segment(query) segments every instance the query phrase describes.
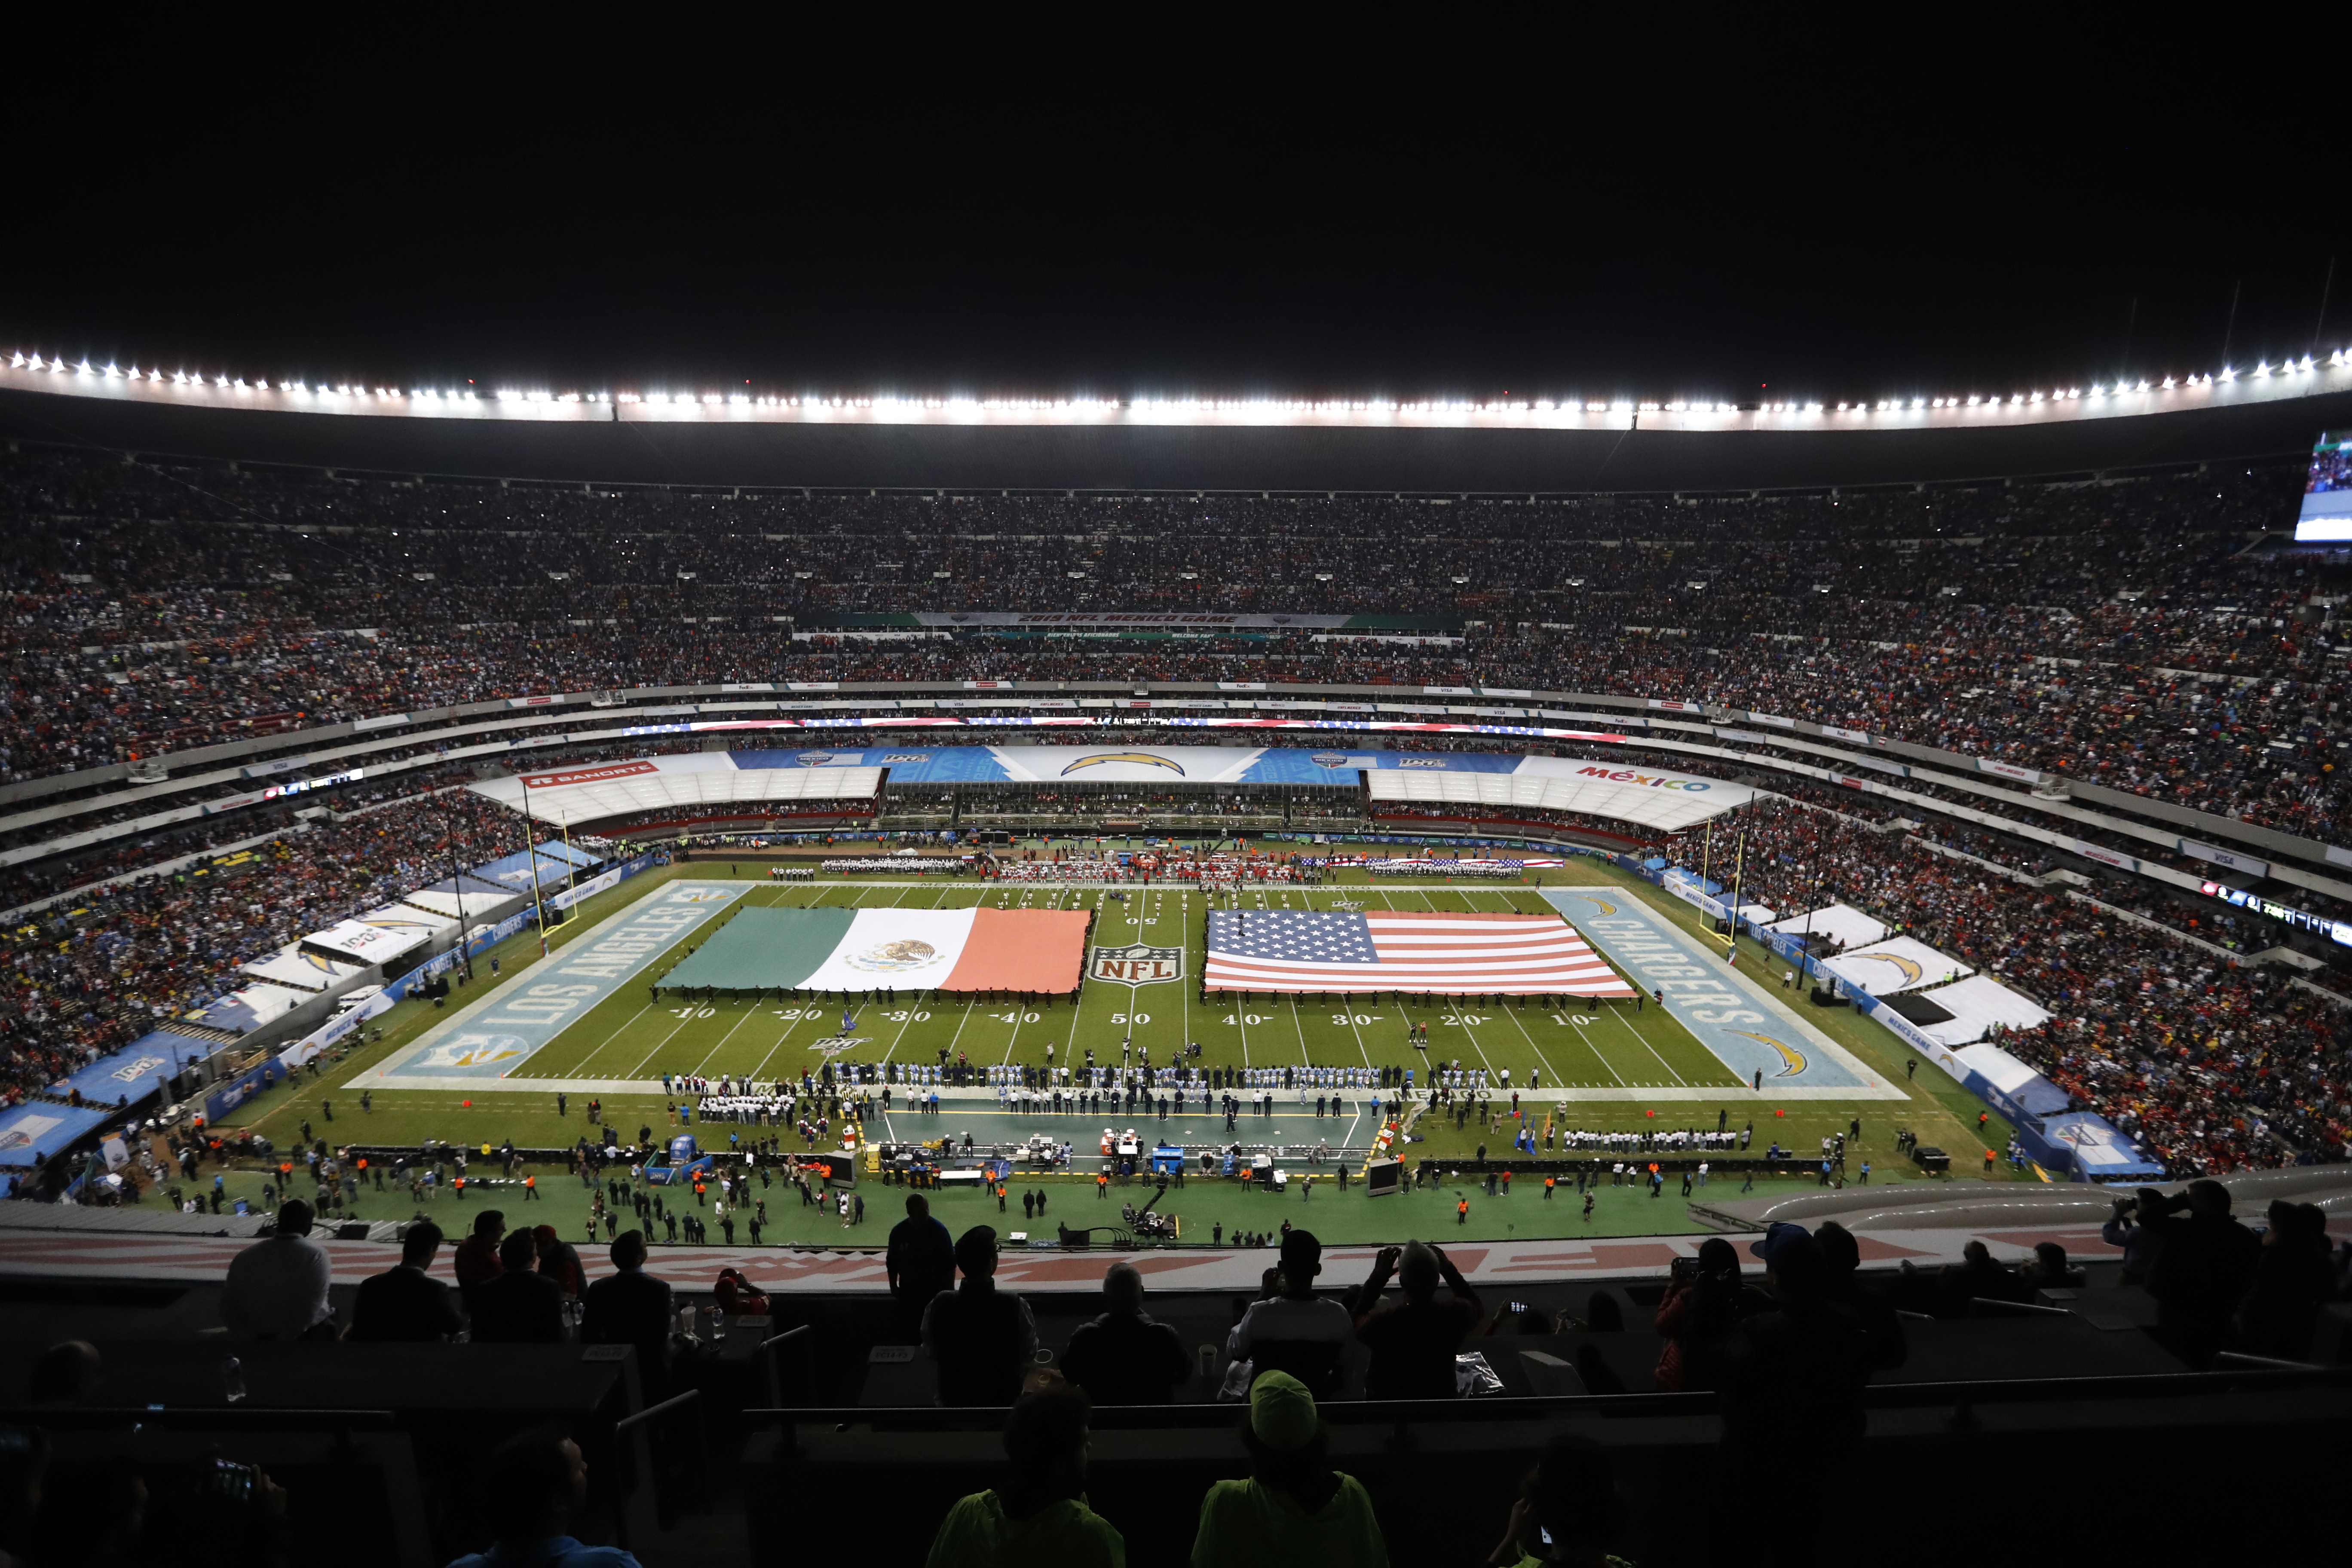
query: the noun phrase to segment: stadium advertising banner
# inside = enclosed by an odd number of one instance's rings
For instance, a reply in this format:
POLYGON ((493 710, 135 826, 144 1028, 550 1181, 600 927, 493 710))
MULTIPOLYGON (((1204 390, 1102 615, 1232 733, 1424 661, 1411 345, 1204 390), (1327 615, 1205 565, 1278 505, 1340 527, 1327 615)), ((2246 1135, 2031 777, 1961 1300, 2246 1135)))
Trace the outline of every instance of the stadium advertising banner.
POLYGON ((1461 617, 1404 615, 1266 614, 1209 612, 924 612, 845 613, 798 617, 798 624, 809 627, 1042 631, 1066 630, 1203 631, 1237 630, 1275 631, 1448 631, 1459 628, 1461 617))
POLYGON ((2295 533, 2297 542, 2352 542, 2352 429, 2321 433, 2315 445, 2295 533))

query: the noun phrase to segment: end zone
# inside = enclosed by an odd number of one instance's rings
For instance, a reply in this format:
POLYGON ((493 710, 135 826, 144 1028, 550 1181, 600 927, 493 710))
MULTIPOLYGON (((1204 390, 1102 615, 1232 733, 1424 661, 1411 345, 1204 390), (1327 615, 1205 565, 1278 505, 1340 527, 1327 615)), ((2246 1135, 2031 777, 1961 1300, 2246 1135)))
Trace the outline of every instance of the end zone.
MULTIPOLYGON (((555 953, 425 1032, 415 1044, 346 1082, 346 1089, 478 1089, 511 1079, 516 1070, 578 1018, 647 969, 660 955, 721 913, 755 884, 680 880, 668 883, 606 920, 555 953)), ((566 1088, 585 1087, 576 1080, 566 1080, 566 1088)))

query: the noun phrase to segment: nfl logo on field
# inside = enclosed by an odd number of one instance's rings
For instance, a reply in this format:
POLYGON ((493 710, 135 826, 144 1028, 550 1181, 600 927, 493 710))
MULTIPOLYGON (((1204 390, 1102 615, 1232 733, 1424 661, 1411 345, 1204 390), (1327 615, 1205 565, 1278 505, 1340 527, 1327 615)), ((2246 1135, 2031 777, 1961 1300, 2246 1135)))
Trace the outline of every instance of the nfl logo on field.
POLYGON ((1123 946, 1097 946, 1093 949, 1090 979, 1130 985, 1172 982, 1181 979, 1183 965, 1182 947, 1134 944, 1123 946))

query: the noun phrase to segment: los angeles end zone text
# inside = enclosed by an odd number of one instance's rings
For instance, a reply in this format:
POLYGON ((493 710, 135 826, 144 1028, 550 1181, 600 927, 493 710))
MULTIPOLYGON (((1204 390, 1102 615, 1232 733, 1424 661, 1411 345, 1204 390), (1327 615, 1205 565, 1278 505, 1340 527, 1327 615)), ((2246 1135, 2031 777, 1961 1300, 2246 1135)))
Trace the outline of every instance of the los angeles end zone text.
POLYGON ((562 1034, 569 1025, 635 978, 668 950, 704 927, 748 889, 741 884, 677 881, 662 887, 557 954, 552 966, 536 966, 464 1011, 370 1078, 474 1077, 504 1079, 562 1034))
POLYGON ((560 945, 551 964, 534 964, 352 1081, 351 1088, 479 1093, 488 1089, 658 1096, 663 1072, 776 1079, 842 1055, 857 1061, 935 1066, 942 1049, 974 1065, 1057 1063, 1118 1065, 1126 1047, 1166 1066, 1198 1041, 1197 1066, 1411 1066, 1423 1083, 1431 1068, 1455 1061, 1520 1087, 1540 1073, 1539 1101, 1867 1100, 1904 1099, 1906 1092, 1790 1012, 1759 977, 1733 973, 1701 942, 1620 888, 1365 887, 1248 889, 1247 909, 1561 913, 1643 992, 1663 991, 1665 1006, 1528 1000, 1499 1005, 1358 994, 1355 997, 1197 995, 1206 905, 1191 886, 1067 889, 851 880, 807 888, 678 880, 560 945), (710 942, 710 923, 736 902, 790 910, 954 910, 1004 901, 1015 909, 1087 910, 1097 917, 1078 1002, 938 996, 877 974, 862 979, 856 1000, 714 995, 647 994, 652 980, 710 942))

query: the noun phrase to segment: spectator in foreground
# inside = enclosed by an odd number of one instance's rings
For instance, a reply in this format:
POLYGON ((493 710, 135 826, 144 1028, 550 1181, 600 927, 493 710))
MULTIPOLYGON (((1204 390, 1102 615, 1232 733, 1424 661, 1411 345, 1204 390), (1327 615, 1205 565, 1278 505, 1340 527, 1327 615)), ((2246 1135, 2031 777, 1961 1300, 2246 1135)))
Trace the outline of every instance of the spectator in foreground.
POLYGON ((2231 1194, 2218 1181, 2192 1181, 2183 1194, 2167 1200, 2165 1213, 2154 1217, 2142 1211, 2142 1222, 2157 1228, 2164 1239, 2147 1289, 2159 1304, 2158 1338, 2194 1369, 2210 1368, 2230 1332, 2231 1313, 2254 1279, 2260 1247, 2252 1234, 2231 1215, 2231 1194))
POLYGON ((576 1249, 561 1239, 553 1225, 541 1225, 532 1229, 534 1266, 538 1273, 553 1279, 566 1298, 576 1300, 585 1293, 584 1269, 576 1249))
POLYGON ((453 1255, 453 1266, 457 1286, 469 1311, 476 1289, 502 1272, 499 1249, 505 1228, 502 1211, 491 1209, 479 1212, 475 1217, 471 1234, 457 1245, 453 1255))
POLYGON ((2333 1289, 2325 1210, 2275 1199, 2267 1210, 2268 1227, 2261 1241, 2252 1285, 2238 1310, 2236 1323, 2241 1348, 2252 1354, 2298 1362, 2309 1356, 2321 1307, 2333 1289))
POLYGON ((1389 1559, 1369 1494, 1358 1480, 1328 1468, 1326 1437, 1313 1395, 1299 1380, 1276 1370, 1259 1373, 1251 1388, 1248 1418, 1240 1434, 1250 1461, 1250 1479, 1214 1482, 1204 1498, 1191 1559, 1196 1568, 1383 1568, 1389 1559))
POLYGON ((1831 1458, 1850 1451, 1864 1435, 1862 1393, 1868 1377, 1867 1349, 1859 1321, 1851 1310, 1831 1300, 1828 1265, 1815 1238, 1799 1226, 1776 1222, 1750 1249, 1764 1260, 1770 1308, 1746 1320, 1724 1350, 1722 1367, 1724 1436, 1728 1449, 1756 1451, 1801 1451, 1831 1458))
POLYGON ((1075 1330, 1061 1360, 1064 1374, 1085 1390, 1092 1403, 1107 1405, 1158 1405, 1171 1402, 1172 1388, 1185 1380, 1191 1368, 1178 1331, 1144 1314, 1145 1286, 1141 1274, 1132 1264, 1118 1261, 1107 1269, 1103 1289, 1106 1311, 1075 1330))
POLYGON ((488 1551, 457 1558, 449 1568, 640 1568, 636 1559, 624 1549, 584 1545, 565 1531, 571 1516, 587 1500, 587 1466, 577 1445, 559 1427, 551 1426, 518 1434, 493 1449, 484 1465, 486 1490, 497 1542, 488 1551))
POLYGON ((665 1396, 668 1380, 672 1298, 669 1284, 643 1271, 648 1250, 642 1231, 624 1231, 611 1244, 608 1256, 616 1272, 590 1285, 585 1297, 581 1335, 584 1342, 634 1345, 637 1351, 643 1400, 649 1405, 665 1396))
POLYGON ((516 1230, 505 1237, 499 1250, 502 1272, 477 1288, 471 1300, 471 1338, 475 1342, 560 1343, 563 1330, 563 1292, 553 1278, 535 1270, 536 1241, 530 1230, 516 1230))
POLYGON ((2122 1248, 2121 1284, 2147 1286, 2164 1240, 2161 1230, 2148 1223, 2168 1212, 2168 1199, 2156 1188, 2141 1188, 2134 1198, 2116 1198, 2110 1218, 2102 1225, 2101 1237, 2105 1244, 2122 1248))
POLYGON ((1415 1241, 1403 1247, 1381 1247, 1358 1298, 1353 1331, 1370 1352, 1365 1397, 1375 1399, 1454 1398, 1458 1393, 1455 1355, 1484 1311, 1477 1296, 1456 1268, 1435 1245, 1415 1241), (1404 1299, 1402 1302, 1376 1306, 1392 1271, 1398 1275, 1404 1299), (1437 1294, 1441 1279, 1451 1293, 1442 1300, 1437 1294))
POLYGON ((349 1339, 362 1341, 422 1342, 446 1340, 464 1327, 447 1288, 432 1279, 429 1271, 444 1235, 436 1224, 425 1219, 411 1225, 402 1237, 400 1265, 363 1281, 359 1288, 349 1339))
POLYGON ((240 1252, 229 1268, 222 1304, 223 1321, 233 1334, 258 1340, 291 1340, 336 1337, 328 1294, 332 1272, 326 1253, 308 1237, 313 1221, 310 1206, 298 1198, 280 1205, 274 1234, 240 1252))
POLYGON ((953 1285, 955 1273, 954 1244, 943 1224, 930 1215, 927 1198, 919 1193, 910 1193, 904 1201, 907 1217, 893 1227, 888 1236, 886 1266, 889 1289, 908 1318, 918 1321, 935 1296, 953 1285))
POLYGON ((1890 1300, 1859 1280, 1860 1247, 1857 1238, 1843 1226, 1832 1220, 1820 1226, 1814 1235, 1828 1271, 1828 1295, 1831 1300, 1853 1311, 1863 1332, 1866 1361, 1873 1372, 1900 1367, 1907 1359, 1907 1341, 1899 1313, 1890 1300))
POLYGON ((1702 1242, 1696 1258, 1674 1260, 1665 1294, 1655 1314, 1654 1328, 1667 1340, 1653 1374, 1661 1389, 1672 1392, 1710 1390, 1717 1385, 1717 1355, 1745 1317, 1769 1305, 1769 1300, 1744 1284, 1735 1247, 1719 1236, 1702 1242))
POLYGON ((1606 1451, 1589 1438, 1561 1434, 1551 1438, 1522 1484, 1521 1495, 1514 1504, 1504 1538, 1486 1561, 1498 1568, 1538 1568, 1542 1563, 1618 1564, 1622 1561, 1610 1554, 1608 1546, 1624 1525, 1626 1508, 1617 1489, 1606 1451))
POLYGON ((1057 1380, 1022 1394, 1013 1404, 1002 1436, 1013 1473, 1009 1485, 965 1496, 952 1507, 934 1537, 926 1568, 986 1568, 1029 1563, 1072 1568, 1125 1568, 1124 1540, 1118 1531, 1089 1509, 1084 1493, 1090 1409, 1085 1394, 1057 1380))
POLYGON ((1343 1304, 1314 1295, 1314 1281, 1320 1271, 1320 1242, 1312 1232, 1295 1228, 1282 1237, 1277 1294, 1253 1303, 1228 1336, 1227 1353, 1232 1360, 1252 1362, 1256 1374, 1272 1368, 1286 1371, 1328 1398, 1336 1389, 1340 1358, 1354 1341, 1353 1319, 1343 1304))
POLYGON ((81 1403, 94 1394, 103 1379, 103 1364, 96 1346, 85 1341, 65 1341, 47 1347, 35 1363, 27 1380, 25 1401, 31 1405, 68 1405, 81 1403))
POLYGON ((993 1279, 998 1260, 994 1229, 985 1225, 971 1227, 955 1243, 954 1259, 963 1277, 958 1288, 939 1291, 923 1315, 920 1341, 938 1368, 940 1403, 943 1405, 1010 1405, 1020 1393, 1022 1378, 1035 1353, 1036 1337, 1034 1317, 1025 1300, 997 1291, 993 1279))

